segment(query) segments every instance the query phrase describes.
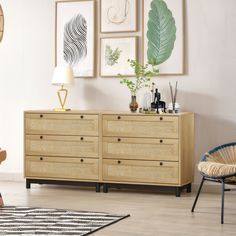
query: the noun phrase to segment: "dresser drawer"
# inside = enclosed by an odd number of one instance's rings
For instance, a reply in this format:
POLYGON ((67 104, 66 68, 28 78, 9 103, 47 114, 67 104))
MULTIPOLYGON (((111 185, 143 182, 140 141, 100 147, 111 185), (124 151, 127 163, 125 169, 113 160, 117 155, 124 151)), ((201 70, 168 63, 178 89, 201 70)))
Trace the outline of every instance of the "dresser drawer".
POLYGON ((159 160, 174 161, 178 161, 179 157, 178 151, 179 149, 178 147, 179 143, 178 139, 159 139, 137 138, 123 138, 103 137, 103 158, 126 159, 134 160, 138 159, 147 160, 159 160))
POLYGON ((76 114, 42 114, 25 114, 25 134, 49 134, 54 135, 52 134, 59 135, 87 135, 98 136, 98 115, 76 114))
POLYGON ((69 179, 98 180, 98 159, 94 159, 82 158, 84 159, 72 158, 43 157, 35 156, 26 156, 25 165, 25 176, 28 177, 51 178, 69 179))
POLYGON ((57 156, 80 157, 98 157, 98 137, 71 136, 64 136, 42 135, 26 135, 25 140, 25 148, 26 155, 38 155, 57 156))
POLYGON ((179 166, 178 162, 170 162, 148 161, 143 161, 121 160, 117 160, 103 159, 103 180, 106 181, 123 182, 148 183, 159 184, 157 183, 166 184, 179 184, 179 166))
POLYGON ((152 137, 161 138, 178 138, 178 117, 156 115, 140 116, 116 115, 103 115, 103 136, 138 137, 147 137, 154 138, 152 137))

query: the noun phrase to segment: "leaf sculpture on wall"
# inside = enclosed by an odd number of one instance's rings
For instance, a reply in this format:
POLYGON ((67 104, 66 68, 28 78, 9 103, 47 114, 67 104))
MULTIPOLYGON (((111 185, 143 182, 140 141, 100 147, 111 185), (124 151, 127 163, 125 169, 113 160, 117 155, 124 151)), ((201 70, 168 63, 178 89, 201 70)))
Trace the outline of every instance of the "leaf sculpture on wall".
POLYGON ((176 38, 176 29, 175 20, 173 16, 172 17, 172 12, 168 9, 167 4, 162 0, 153 0, 151 3, 151 9, 149 12, 148 29, 147 33, 148 43, 148 48, 147 52, 148 62, 153 65, 158 65, 164 62, 171 56, 176 38))

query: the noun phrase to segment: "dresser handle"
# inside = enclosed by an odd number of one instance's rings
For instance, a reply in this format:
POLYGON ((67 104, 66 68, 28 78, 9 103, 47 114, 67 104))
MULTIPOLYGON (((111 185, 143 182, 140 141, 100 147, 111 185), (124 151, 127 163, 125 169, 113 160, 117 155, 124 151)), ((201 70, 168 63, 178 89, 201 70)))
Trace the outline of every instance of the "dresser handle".
POLYGON ((121 118, 121 116, 118 116, 117 119, 120 120, 121 118))
POLYGON ((161 122, 163 119, 163 117, 160 117, 161 122))
POLYGON ((160 140, 160 143, 163 143, 163 140, 160 140))
POLYGON ((82 141, 85 139, 82 137, 79 139, 82 141))
POLYGON ((43 157, 40 157, 41 162, 43 159, 43 157))
POLYGON ((116 140, 119 142, 122 140, 119 138, 116 140))
POLYGON ((43 139, 43 136, 40 136, 40 139, 43 139))
POLYGON ((163 166, 163 162, 160 162, 160 166, 163 166))
POLYGON ((82 115, 79 117, 82 119, 85 117, 82 115))
POLYGON ((121 161, 119 160, 116 162, 119 164, 121 164, 121 161))
POLYGON ((40 114, 40 118, 43 118, 43 114, 40 114))
POLYGON ((83 160, 82 158, 80 161, 81 163, 85 161, 83 160))

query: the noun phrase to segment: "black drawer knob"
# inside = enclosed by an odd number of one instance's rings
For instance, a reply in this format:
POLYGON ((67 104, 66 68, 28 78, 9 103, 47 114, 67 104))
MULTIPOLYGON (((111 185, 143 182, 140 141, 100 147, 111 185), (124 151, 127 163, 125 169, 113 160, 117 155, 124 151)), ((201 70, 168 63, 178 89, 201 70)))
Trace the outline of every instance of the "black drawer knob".
POLYGON ((85 139, 82 137, 79 139, 82 141, 85 139))
POLYGON ((117 139, 119 143, 121 140, 120 138, 117 139))
POLYGON ((43 136, 40 136, 40 139, 43 139, 43 136))
POLYGON ((163 140, 160 140, 160 143, 163 143, 163 140))
POLYGON ((85 161, 83 160, 82 158, 80 161, 81 163, 85 161))
POLYGON ((121 164, 121 161, 119 159, 117 163, 120 164, 121 164))
POLYGON ((160 117, 161 122, 163 119, 163 117, 160 117))
POLYGON ((43 159, 43 157, 40 157, 41 162, 43 159))
POLYGON ((40 118, 43 118, 43 114, 40 114, 40 118))
POLYGON ((163 166, 163 162, 160 162, 160 166, 163 166))
POLYGON ((85 117, 82 115, 79 117, 82 119, 85 117))
POLYGON ((120 120, 121 118, 121 116, 118 116, 117 119, 120 120))

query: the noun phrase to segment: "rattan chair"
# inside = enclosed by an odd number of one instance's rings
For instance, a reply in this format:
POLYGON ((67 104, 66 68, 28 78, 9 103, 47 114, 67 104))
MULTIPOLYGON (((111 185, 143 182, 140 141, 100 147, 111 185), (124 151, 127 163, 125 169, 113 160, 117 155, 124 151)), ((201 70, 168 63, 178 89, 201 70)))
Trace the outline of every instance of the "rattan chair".
POLYGON ((211 150, 204 155, 201 161, 198 165, 198 169, 203 177, 200 185, 194 202, 191 210, 193 213, 200 193, 204 182, 207 181, 211 181, 221 183, 221 224, 225 223, 224 222, 224 192, 232 190, 233 189, 226 189, 224 184, 236 184, 236 142, 228 143, 217 147, 211 150))

